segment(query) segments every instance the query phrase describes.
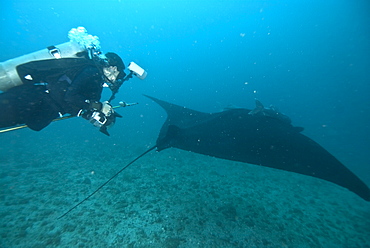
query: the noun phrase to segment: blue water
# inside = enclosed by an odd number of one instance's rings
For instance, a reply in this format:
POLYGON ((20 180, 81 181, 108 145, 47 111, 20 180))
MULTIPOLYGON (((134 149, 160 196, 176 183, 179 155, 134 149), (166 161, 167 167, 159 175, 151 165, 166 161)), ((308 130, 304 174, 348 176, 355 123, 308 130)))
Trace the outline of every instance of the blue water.
MULTIPOLYGON (((13 0, 0 3, 1 24, 0 61, 9 59, 68 41, 67 34, 72 27, 84 26, 89 33, 99 37, 104 52, 112 51, 118 53, 126 63, 133 61, 147 70, 149 76, 143 81, 135 78, 123 85, 115 101, 140 102, 138 106, 117 110, 123 116, 110 131, 112 137, 106 137, 83 120, 77 118, 52 124, 41 132, 22 130, 1 135, 0 155, 4 161, 21 164, 48 153, 47 148, 60 161, 69 156, 77 156, 87 151, 74 151, 68 154, 68 147, 90 149, 99 154, 93 161, 103 160, 111 148, 116 156, 120 156, 131 148, 136 149, 131 155, 136 156, 154 143, 165 116, 165 111, 141 94, 148 95, 204 112, 217 112, 230 104, 253 109, 255 97, 267 106, 272 104, 292 119, 294 125, 305 127, 304 134, 318 142, 370 186, 370 104, 369 100, 370 42, 370 4, 367 0, 289 1, 266 0, 262 1, 163 1, 88 0, 76 1, 30 1, 13 0), (18 158, 20 152, 28 155, 18 158)), ((1 173, 7 173, 7 168, 3 167, 1 173)), ((105 91, 104 99, 110 95, 105 91)))

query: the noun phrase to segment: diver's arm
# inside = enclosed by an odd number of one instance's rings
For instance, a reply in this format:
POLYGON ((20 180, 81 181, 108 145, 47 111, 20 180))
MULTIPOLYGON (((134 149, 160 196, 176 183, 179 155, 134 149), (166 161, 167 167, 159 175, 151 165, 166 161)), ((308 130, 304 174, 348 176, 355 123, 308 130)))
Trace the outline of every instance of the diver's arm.
POLYGON ((70 110, 70 114, 74 115, 81 116, 86 119, 92 124, 96 127, 101 128, 99 129, 103 134, 110 135, 107 131, 108 127, 114 124, 116 117, 122 117, 115 113, 111 105, 107 102, 99 102, 101 96, 103 79, 101 75, 98 70, 94 67, 90 67, 83 70, 73 81, 67 91, 65 96, 65 100, 69 105, 70 110))
POLYGON ((70 114, 75 115, 81 110, 90 110, 92 106, 91 105, 92 103, 99 102, 101 96, 102 88, 102 80, 101 75, 97 69, 93 67, 87 67, 80 72, 75 78, 72 82, 65 95, 65 100, 68 105, 68 107, 70 114))

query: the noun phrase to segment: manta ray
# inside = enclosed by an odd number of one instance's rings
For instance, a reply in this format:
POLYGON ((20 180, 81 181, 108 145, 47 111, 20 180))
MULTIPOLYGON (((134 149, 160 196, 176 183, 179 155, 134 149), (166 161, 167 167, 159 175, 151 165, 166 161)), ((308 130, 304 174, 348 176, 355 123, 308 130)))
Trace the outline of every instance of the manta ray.
POLYGON ((367 201, 370 201, 370 190, 366 184, 324 148, 308 137, 302 134, 303 128, 292 126, 289 118, 273 109, 265 109, 260 102, 256 100, 256 108, 253 110, 241 108, 230 109, 215 113, 204 113, 163 101, 153 97, 147 96, 161 106, 167 113, 167 118, 160 131, 156 144, 157 152, 172 147, 224 159, 248 163, 297 173, 322 179, 331 182, 348 189, 367 201))
POLYGON ((274 108, 266 108, 257 100, 255 109, 234 108, 215 113, 204 113, 154 98, 150 96, 146 96, 161 106, 167 112, 167 118, 160 131, 155 145, 129 163, 91 194, 60 217, 61 218, 89 198, 108 183, 131 164, 152 150, 161 151, 168 148, 176 148, 223 159, 236 161, 268 167, 301 174, 332 182, 353 192, 365 200, 370 202, 370 189, 364 182, 319 144, 310 138, 302 134, 303 128, 293 126, 289 117, 281 113, 274 108))

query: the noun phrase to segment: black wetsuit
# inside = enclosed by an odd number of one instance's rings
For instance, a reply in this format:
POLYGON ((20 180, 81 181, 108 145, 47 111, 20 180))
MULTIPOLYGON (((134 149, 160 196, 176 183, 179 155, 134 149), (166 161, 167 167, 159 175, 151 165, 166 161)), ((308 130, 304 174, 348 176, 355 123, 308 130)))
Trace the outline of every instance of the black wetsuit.
POLYGON ((12 88, 5 92, 0 94, 0 128, 8 127, 21 124, 25 124, 32 129, 38 131, 44 128, 54 119, 65 114, 77 115, 81 109, 88 110, 90 105, 85 101, 95 102, 100 100, 102 91, 103 79, 101 71, 89 59, 83 59, 65 58, 65 59, 37 61, 30 62, 17 67, 17 71, 24 84, 12 88))

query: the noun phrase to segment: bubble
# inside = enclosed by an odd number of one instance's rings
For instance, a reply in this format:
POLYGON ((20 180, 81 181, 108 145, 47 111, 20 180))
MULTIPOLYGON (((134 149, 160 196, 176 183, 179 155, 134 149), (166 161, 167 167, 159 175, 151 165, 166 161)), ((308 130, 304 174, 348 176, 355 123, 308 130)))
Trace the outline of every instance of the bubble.
POLYGON ((91 35, 87 33, 87 30, 83 27, 76 27, 78 28, 73 28, 69 31, 68 36, 68 37, 70 40, 70 41, 78 43, 79 45, 84 47, 86 49, 93 49, 100 50, 101 48, 99 38, 96 36, 91 35))

